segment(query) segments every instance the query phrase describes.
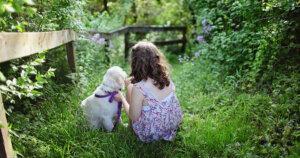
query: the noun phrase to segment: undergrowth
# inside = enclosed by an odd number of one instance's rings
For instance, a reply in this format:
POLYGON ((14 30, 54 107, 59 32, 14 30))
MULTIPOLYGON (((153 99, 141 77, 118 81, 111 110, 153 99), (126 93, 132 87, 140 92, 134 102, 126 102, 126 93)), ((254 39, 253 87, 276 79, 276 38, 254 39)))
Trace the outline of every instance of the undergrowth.
MULTIPOLYGON (((226 77, 217 71, 218 65, 213 65, 199 56, 193 57, 193 63, 185 61, 181 63, 175 60, 178 56, 167 54, 172 64, 172 72, 171 76, 176 86, 176 91, 185 117, 176 137, 172 142, 161 141, 147 144, 139 141, 132 131, 128 129, 121 123, 114 132, 107 132, 102 129, 94 131, 89 127, 83 116, 83 112, 80 108, 80 102, 94 91, 96 87, 100 85, 103 76, 108 66, 119 65, 129 72, 129 64, 123 60, 121 53, 112 55, 113 62, 109 65, 96 64, 86 70, 84 65, 78 65, 79 69, 77 74, 71 75, 70 83, 60 83, 60 79, 50 80, 43 90, 44 94, 43 99, 36 104, 27 103, 24 111, 16 111, 8 117, 14 134, 12 137, 14 150, 25 157, 154 157, 256 157, 260 156, 267 157, 278 157, 288 155, 299 157, 299 144, 296 140, 298 124, 293 122, 275 113, 276 109, 273 104, 280 106, 280 102, 273 102, 275 97, 263 91, 252 93, 237 91, 238 81, 232 77, 226 77)), ((84 51, 78 48, 77 58, 86 59, 84 51)), ((121 116, 123 123, 128 123, 128 119, 123 111, 121 116)), ((101 62, 105 62, 105 58, 99 56, 92 59, 101 62)), ((86 44, 83 40, 79 44, 86 44)))

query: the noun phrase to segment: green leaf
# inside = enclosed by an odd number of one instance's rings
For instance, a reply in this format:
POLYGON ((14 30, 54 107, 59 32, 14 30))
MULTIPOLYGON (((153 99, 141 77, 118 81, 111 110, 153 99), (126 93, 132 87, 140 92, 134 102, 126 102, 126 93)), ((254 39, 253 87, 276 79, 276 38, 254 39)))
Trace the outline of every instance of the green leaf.
POLYGON ((10 91, 11 90, 7 87, 3 85, 0 85, 0 90, 6 91, 10 91))
POLYGON ((0 81, 1 81, 5 82, 6 80, 6 79, 3 73, 0 71, 0 81))
POLYGON ((3 14, 5 11, 5 7, 2 5, 0 5, 0 14, 3 14))
POLYGON ((32 7, 28 7, 26 8, 26 12, 30 17, 34 17, 32 16, 36 13, 37 9, 32 7))
POLYGON ((0 128, 4 128, 4 127, 1 121, 0 122, 0 128))
POLYGON ((6 4, 2 5, 4 6, 6 11, 9 12, 15 12, 15 10, 12 6, 12 4, 6 4))
POLYGON ((39 53, 39 58, 44 59, 45 59, 45 53, 43 52, 41 53, 39 53))
POLYGON ((35 95, 39 95, 37 96, 44 94, 40 92, 35 90, 32 90, 31 93, 35 95))
POLYGON ((18 25, 16 26, 17 28, 20 32, 24 32, 24 29, 20 26, 18 25))
POLYGON ((38 81, 42 81, 43 79, 40 73, 39 72, 36 76, 36 80, 38 81))
POLYGON ((31 0, 24 0, 24 2, 28 5, 35 5, 35 3, 31 0))

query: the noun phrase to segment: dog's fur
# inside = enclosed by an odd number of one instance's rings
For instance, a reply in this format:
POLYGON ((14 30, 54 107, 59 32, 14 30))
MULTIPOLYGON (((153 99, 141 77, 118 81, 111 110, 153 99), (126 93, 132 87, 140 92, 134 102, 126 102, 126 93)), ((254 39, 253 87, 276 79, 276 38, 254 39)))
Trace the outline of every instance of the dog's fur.
POLYGON ((98 126, 102 126, 108 131, 112 131, 114 125, 112 120, 115 114, 116 116, 118 109, 118 104, 115 100, 111 103, 108 101, 110 97, 100 98, 95 97, 95 94, 100 95, 105 95, 110 93, 116 91, 123 89, 125 84, 125 80, 127 76, 125 72, 119 67, 118 66, 114 66, 107 70, 102 83, 94 92, 94 93, 83 101, 82 102, 82 107, 86 118, 91 126, 93 126, 95 130, 96 129, 100 127, 98 126))

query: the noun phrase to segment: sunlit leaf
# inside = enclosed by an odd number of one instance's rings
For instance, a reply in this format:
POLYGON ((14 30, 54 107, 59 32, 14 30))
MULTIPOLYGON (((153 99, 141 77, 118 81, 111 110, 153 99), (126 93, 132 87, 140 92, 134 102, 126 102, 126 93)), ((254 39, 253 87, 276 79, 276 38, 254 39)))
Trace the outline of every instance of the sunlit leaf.
POLYGON ((28 5, 35 5, 35 3, 31 0, 24 0, 24 2, 28 5))
POLYGON ((6 91, 10 91, 11 90, 7 87, 3 85, 0 85, 0 90, 6 91))
POLYGON ((17 25, 16 27, 20 32, 24 32, 24 30, 21 26, 17 25))
POLYGON ((5 7, 2 5, 0 5, 0 14, 3 14, 5 11, 5 7))
POLYGON ((3 128, 4 127, 1 121, 0 122, 0 128, 3 128))
POLYGON ((43 52, 41 53, 39 53, 39 58, 44 59, 45 59, 45 53, 43 52))
POLYGON ((36 13, 37 9, 36 8, 28 7, 26 9, 26 13, 31 17, 36 13))
POLYGON ((15 12, 15 10, 12 6, 11 4, 6 4, 2 5, 4 6, 6 11, 9 12, 15 12))
POLYGON ((2 72, 0 70, 0 81, 4 81, 2 82, 6 81, 6 78, 2 72))

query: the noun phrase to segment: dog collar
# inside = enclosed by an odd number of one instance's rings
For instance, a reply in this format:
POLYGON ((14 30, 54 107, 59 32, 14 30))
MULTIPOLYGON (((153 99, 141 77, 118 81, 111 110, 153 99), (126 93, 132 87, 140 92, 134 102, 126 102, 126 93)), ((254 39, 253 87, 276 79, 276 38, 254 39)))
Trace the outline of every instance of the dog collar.
POLYGON ((114 96, 119 93, 116 91, 113 92, 106 95, 99 95, 95 94, 95 97, 100 98, 104 98, 109 97, 109 101, 110 103, 114 100, 114 96))

